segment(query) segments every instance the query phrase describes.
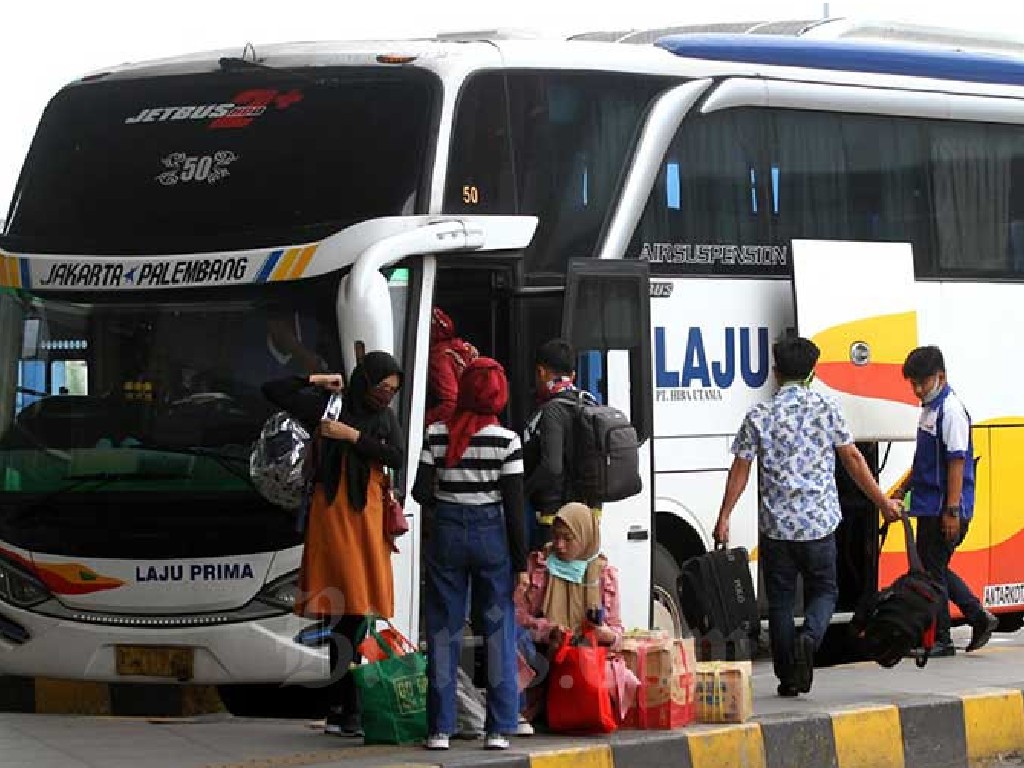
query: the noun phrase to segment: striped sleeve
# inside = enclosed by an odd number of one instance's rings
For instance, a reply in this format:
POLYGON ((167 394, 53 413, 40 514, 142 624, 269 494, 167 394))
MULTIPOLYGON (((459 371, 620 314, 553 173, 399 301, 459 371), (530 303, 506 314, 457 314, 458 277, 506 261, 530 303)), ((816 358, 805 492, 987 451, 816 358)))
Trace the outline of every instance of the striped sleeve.
POLYGON ((502 465, 501 472, 501 476, 520 475, 524 474, 523 453, 519 435, 512 433, 502 465))
POLYGON ((428 426, 425 433, 420 456, 420 463, 430 466, 435 465, 431 444, 431 439, 434 426, 433 424, 428 426))

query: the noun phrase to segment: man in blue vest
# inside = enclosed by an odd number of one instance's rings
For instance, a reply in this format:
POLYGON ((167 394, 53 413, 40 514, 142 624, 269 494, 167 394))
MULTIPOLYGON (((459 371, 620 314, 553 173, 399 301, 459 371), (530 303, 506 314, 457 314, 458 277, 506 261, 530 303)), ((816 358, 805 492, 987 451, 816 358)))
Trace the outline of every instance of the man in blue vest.
POLYGON ((913 350, 904 361, 903 375, 911 384, 915 394, 922 402, 922 411, 918 426, 916 450, 910 475, 893 493, 894 498, 903 499, 909 490, 911 497, 909 515, 917 517, 917 548, 924 567, 942 584, 948 600, 944 600, 937 619, 936 640, 930 656, 951 656, 956 653, 950 637, 949 599, 956 604, 972 628, 972 636, 966 651, 977 650, 987 643, 998 622, 995 616, 986 610, 964 581, 948 566, 953 553, 966 536, 973 515, 975 492, 975 467, 970 418, 964 406, 948 384, 942 351, 936 346, 924 346, 913 350))

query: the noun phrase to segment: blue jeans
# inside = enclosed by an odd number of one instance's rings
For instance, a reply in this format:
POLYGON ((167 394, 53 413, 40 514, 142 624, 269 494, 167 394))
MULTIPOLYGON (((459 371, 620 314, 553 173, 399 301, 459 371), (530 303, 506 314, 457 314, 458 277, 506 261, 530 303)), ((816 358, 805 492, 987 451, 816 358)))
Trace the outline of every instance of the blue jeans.
POLYGON ((516 649, 516 628, 513 599, 513 583, 502 507, 498 504, 475 506, 441 503, 436 506, 433 525, 423 547, 426 581, 425 606, 428 647, 428 723, 430 733, 455 734, 457 726, 457 671, 467 612, 467 601, 470 584, 483 622, 487 652, 487 710, 485 727, 488 733, 515 733, 518 722, 518 703, 516 649))
MULTIPOLYGON (((517 631, 517 649, 527 663, 534 671, 536 675, 528 687, 530 689, 546 684, 550 663, 546 655, 538 649, 527 629, 519 627, 517 631)), ((525 689, 519 695, 519 711, 524 712, 527 706, 527 693, 525 689)))
POLYGON ((919 516, 917 520, 917 535, 916 544, 919 555, 926 570, 938 580, 947 598, 941 601, 941 607, 936 619, 936 643, 950 643, 950 617, 948 604, 950 600, 958 607, 968 622, 977 623, 984 615, 984 610, 980 602, 963 580, 948 566, 956 548, 966 537, 970 521, 960 520, 960 537, 954 542, 949 542, 942 533, 940 516, 919 516))
POLYGON ((803 631, 813 639, 815 650, 820 646, 838 598, 835 533, 833 533, 821 539, 810 541, 786 541, 761 537, 760 552, 769 607, 769 633, 775 674, 782 683, 791 683, 794 654, 795 634, 794 608, 797 575, 802 576, 804 592, 804 618, 803 631))

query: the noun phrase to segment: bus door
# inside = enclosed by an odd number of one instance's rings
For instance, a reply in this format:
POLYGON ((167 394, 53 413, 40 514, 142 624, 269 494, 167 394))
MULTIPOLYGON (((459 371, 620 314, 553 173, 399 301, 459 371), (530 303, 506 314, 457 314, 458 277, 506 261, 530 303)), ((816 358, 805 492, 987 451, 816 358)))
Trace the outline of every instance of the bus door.
POLYGON ((602 548, 610 563, 618 567, 623 621, 626 626, 650 626, 652 605, 646 598, 651 588, 651 552, 653 533, 653 488, 651 468, 652 392, 651 341, 648 264, 640 261, 577 259, 569 262, 563 306, 561 336, 572 343, 577 352, 577 384, 595 395, 599 401, 617 407, 629 417, 642 443, 640 454, 643 489, 638 495, 622 501, 604 505, 601 513, 602 548))
MULTIPOLYGON (((455 336, 474 346, 481 355, 494 358, 504 366, 509 377, 510 399, 514 399, 516 391, 524 384, 513 377, 511 364, 513 339, 511 315, 511 298, 515 277, 515 260, 474 254, 470 257, 448 256, 439 259, 435 282, 433 307, 442 311, 452 322, 455 336)), ((428 393, 427 404, 428 410, 434 403, 433 394, 428 393)), ((506 419, 509 428, 517 428, 510 420, 506 419)))
MULTIPOLYGON (((838 400, 855 440, 875 472, 880 472, 891 454, 895 472, 907 445, 892 451, 893 443, 915 440, 919 413, 918 401, 902 375, 902 363, 918 341, 912 248, 909 244, 795 240, 792 245, 797 333, 816 342, 821 352, 812 386, 838 400)), ((839 465, 837 479, 844 519, 837 536, 840 594, 836 612, 851 612, 862 595, 875 590, 879 583, 886 584, 906 569, 905 548, 900 530, 894 528, 885 545, 885 554, 879 559, 877 532, 879 519, 873 504, 863 496, 839 465)), ((899 479, 899 472, 885 474, 883 488, 899 479)))

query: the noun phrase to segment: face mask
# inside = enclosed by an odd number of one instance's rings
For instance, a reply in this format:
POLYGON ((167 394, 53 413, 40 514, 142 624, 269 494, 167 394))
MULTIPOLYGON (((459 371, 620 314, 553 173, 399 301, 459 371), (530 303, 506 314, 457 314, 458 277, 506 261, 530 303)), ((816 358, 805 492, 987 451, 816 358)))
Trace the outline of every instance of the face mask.
POLYGON ((941 383, 937 381, 934 387, 929 392, 922 395, 922 401, 924 404, 928 404, 936 399, 942 391, 943 387, 941 383))
POLYGON ((396 393, 395 390, 388 388, 382 388, 378 386, 368 391, 366 400, 369 406, 375 410, 383 410, 389 406, 396 393))

